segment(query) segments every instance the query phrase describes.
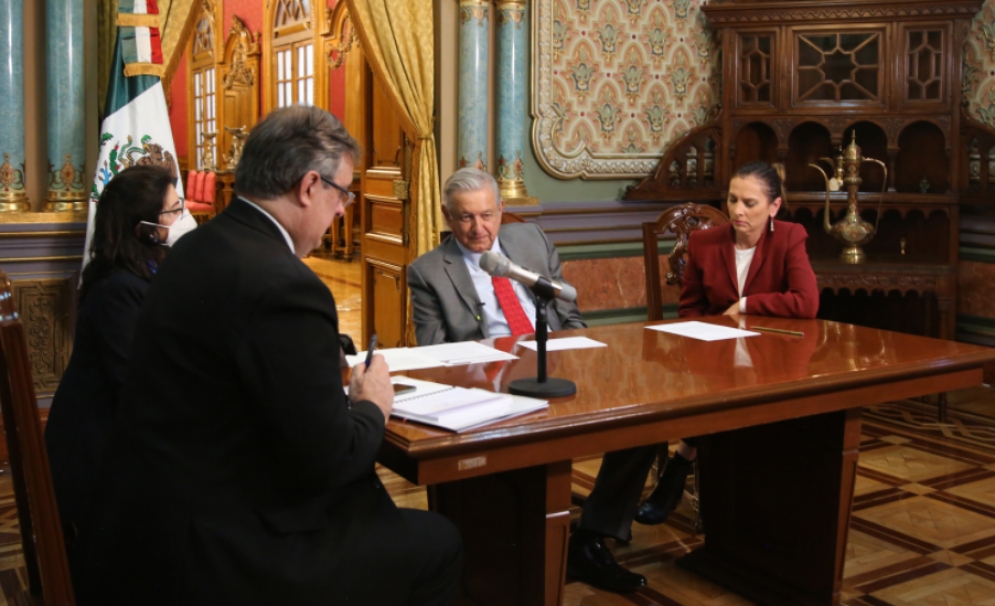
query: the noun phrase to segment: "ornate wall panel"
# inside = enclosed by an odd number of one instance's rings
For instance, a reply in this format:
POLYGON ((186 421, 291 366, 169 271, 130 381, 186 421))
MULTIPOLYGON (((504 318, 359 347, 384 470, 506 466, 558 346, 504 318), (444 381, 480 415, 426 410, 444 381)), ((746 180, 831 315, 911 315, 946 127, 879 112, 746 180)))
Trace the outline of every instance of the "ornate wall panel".
POLYGON ((72 310, 74 298, 70 279, 41 279, 37 280, 16 280, 12 282, 15 305, 24 323, 28 348, 36 391, 40 394, 51 393, 56 389, 70 358, 72 343, 72 310))
POLYGON ((963 97, 968 104, 968 112, 971 117, 990 126, 995 128, 995 0, 987 0, 972 22, 964 49, 963 86, 963 97))
POLYGON ((535 0, 533 16, 533 143, 539 162, 550 175, 565 179, 577 177, 614 179, 642 177, 651 172, 668 144, 713 116, 718 100, 718 47, 699 10, 703 0, 535 0))

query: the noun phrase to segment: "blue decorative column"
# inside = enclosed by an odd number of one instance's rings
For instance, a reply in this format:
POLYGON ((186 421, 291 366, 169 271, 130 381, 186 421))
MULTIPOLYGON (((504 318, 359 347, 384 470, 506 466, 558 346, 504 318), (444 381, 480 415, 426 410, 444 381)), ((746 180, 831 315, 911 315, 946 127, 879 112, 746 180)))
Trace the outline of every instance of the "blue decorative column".
POLYGON ((529 89, 529 75, 526 57, 528 30, 526 0, 496 0, 497 18, 497 81, 499 85, 497 95, 497 107, 498 121, 496 130, 497 166, 497 178, 504 201, 514 204, 536 204, 535 200, 529 198, 524 181, 522 154, 526 148, 529 122, 526 115, 527 96, 529 89))
POLYGON ((472 166, 487 171, 488 87, 488 72, 489 0, 459 0, 459 89, 458 153, 460 167, 472 166))
POLYGON ((84 175, 85 152, 83 30, 83 0, 46 0, 48 134, 49 184, 45 211, 86 210, 88 198, 84 175))
POLYGON ((23 0, 0 0, 0 92, 0 160, 0 212, 30 211, 30 206, 25 189, 24 165, 25 161, 24 103, 23 32, 23 0))

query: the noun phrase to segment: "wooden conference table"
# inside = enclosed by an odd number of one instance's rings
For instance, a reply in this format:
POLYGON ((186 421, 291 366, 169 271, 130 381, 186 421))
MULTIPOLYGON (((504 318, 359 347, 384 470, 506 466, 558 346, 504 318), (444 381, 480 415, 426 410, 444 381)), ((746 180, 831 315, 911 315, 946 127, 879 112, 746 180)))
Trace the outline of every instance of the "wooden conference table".
MULTIPOLYGON (((458 603, 478 605, 562 605, 571 504, 571 458, 691 436, 710 436, 700 444, 701 512, 705 534, 704 546, 685 556, 681 564, 762 604, 839 604, 860 437, 861 406, 980 385, 983 365, 995 361, 995 349, 825 321, 745 317, 745 327, 763 326, 804 332, 804 337, 767 333, 751 338, 706 342, 662 333, 634 324, 557 332, 554 337, 585 335, 609 346, 549 353, 549 375, 576 381, 576 395, 552 400, 549 409, 458 435, 391 419, 379 461, 413 483, 429 486, 429 506, 450 518, 463 534, 466 570, 458 603)), ((507 337, 494 344, 521 357, 515 361, 413 371, 412 376, 442 383, 505 390, 512 379, 536 376, 536 354, 507 337)), ((729 318, 708 318, 712 322, 734 325, 729 318)))

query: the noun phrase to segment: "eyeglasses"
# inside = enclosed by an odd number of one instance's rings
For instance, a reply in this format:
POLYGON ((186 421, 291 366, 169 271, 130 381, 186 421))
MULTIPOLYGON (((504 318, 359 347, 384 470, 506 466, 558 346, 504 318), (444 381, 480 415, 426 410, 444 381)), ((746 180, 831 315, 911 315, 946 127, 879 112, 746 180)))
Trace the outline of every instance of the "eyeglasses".
POLYGON ((179 206, 176 208, 169 210, 161 211, 159 214, 160 216, 165 215, 173 215, 179 213, 177 216, 181 215, 185 208, 185 198, 178 198, 179 206))
POLYGON ((347 208, 355 201, 355 194, 351 192, 330 180, 322 176, 321 175, 321 180, 328 185, 339 191, 343 197, 343 208, 347 208))

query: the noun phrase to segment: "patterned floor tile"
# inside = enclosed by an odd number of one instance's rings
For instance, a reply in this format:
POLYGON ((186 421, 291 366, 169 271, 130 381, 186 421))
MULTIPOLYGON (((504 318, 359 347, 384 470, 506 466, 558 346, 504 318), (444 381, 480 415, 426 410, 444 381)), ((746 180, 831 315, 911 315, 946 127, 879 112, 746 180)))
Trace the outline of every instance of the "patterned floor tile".
POLYGON ((875 597, 895 606, 953 606, 957 605, 988 606, 995 604, 995 582, 956 568, 951 568, 936 573, 911 580, 876 593, 875 597))
POLYGON ((969 469, 970 465, 965 463, 932 454, 906 444, 901 444, 875 450, 860 456, 860 467, 907 481, 917 481, 951 474, 969 469))
POLYGON ((995 474, 986 479, 957 486, 944 488, 944 492, 963 497, 982 504, 995 508, 995 474))
POLYGON ((913 497, 913 498, 895 502, 856 512, 855 516, 912 538, 945 548, 950 548, 965 543, 995 535, 995 525, 992 518, 971 512, 951 504, 928 497, 913 497))
POLYGON ((877 579, 889 573, 896 565, 900 568, 907 562, 923 557, 918 554, 902 548, 889 541, 856 530, 850 529, 848 538, 844 579, 844 584, 848 587, 854 587, 877 579))
POLYGON ((878 479, 865 475, 858 475, 855 484, 855 497, 870 493, 876 492, 890 487, 890 485, 883 482, 878 479))

